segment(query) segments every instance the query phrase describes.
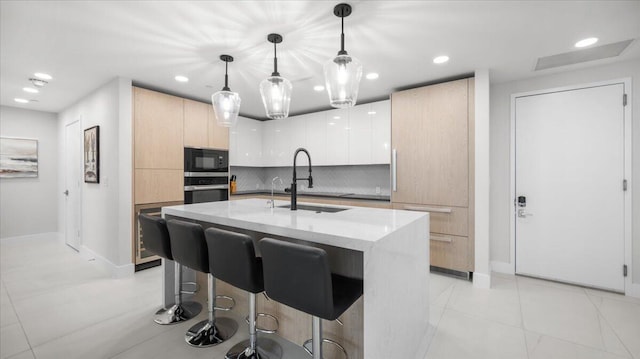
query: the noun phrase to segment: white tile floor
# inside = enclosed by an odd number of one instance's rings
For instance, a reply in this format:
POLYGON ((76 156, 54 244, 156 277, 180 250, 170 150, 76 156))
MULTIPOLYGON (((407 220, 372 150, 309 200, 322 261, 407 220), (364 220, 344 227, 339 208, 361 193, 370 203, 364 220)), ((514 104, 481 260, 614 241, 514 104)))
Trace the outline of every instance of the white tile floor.
MULTIPOLYGON (((195 320, 173 326, 159 326, 152 322, 152 314, 160 305, 161 273, 159 268, 150 269, 125 279, 113 279, 95 263, 83 260, 72 250, 54 239, 0 240, 0 358, 222 358, 235 340, 214 348, 198 349, 187 346, 183 339, 184 332, 195 320)), ((494 275, 491 290, 476 289, 468 282, 433 274, 430 282, 431 324, 437 328, 426 359, 452 358, 457 359, 471 358, 478 359, 518 358, 541 359, 640 358, 640 300, 609 293, 522 277, 494 275)), ((300 352, 289 343, 281 342, 286 354, 283 359, 295 358, 300 352)), ((241 325, 236 340, 246 339, 246 327, 241 325)))

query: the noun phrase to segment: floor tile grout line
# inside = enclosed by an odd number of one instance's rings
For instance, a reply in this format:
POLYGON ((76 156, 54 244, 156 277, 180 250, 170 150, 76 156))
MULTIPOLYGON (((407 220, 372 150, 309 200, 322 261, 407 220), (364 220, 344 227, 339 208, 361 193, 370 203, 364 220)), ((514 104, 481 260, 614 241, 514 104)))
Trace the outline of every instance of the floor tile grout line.
MULTIPOLYGON (((27 335, 21 320, 20 317, 15 309, 12 298, 11 297, 8 289, 4 283, 4 280, 2 284, 5 288, 6 294, 12 309, 17 319, 20 326, 20 328, 25 339, 29 347, 33 354, 33 348, 29 339, 27 335)), ((35 358, 35 353, 34 356, 35 358)))
MULTIPOLYGON (((585 292, 587 297, 590 302, 595 308, 598 314, 598 319, 601 331, 601 335, 603 334, 602 331, 601 320, 604 320, 616 337, 620 342, 631 358, 636 358, 631 352, 625 343, 611 324, 607 320, 602 312, 595 303, 593 299, 589 294, 585 292)), ((603 300, 607 298, 598 297, 603 300)), ((606 349, 605 352, 610 353, 606 349)), ((604 343, 604 336, 603 338, 603 345, 604 343)))
POLYGON ((526 354, 528 359, 530 359, 529 345, 527 341, 526 332, 525 322, 524 317, 522 306, 522 300, 520 290, 520 284, 516 277, 516 291, 518 295, 518 303, 519 309, 522 328, 523 332, 525 347, 526 354))

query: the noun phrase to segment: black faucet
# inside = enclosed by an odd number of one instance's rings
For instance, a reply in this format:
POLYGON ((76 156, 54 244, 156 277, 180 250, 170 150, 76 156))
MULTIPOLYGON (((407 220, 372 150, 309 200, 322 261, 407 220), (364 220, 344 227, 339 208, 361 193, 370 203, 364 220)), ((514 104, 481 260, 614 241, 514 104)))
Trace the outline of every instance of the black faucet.
POLYGON ((295 152, 293 162, 293 174, 291 187, 284 190, 291 193, 291 201, 290 210, 297 210, 297 180, 304 180, 308 181, 308 188, 313 188, 313 179, 311 174, 312 168, 311 159, 309 153, 306 149, 302 148, 298 148, 295 152), (308 178, 297 178, 296 171, 296 162, 297 156, 299 152, 304 152, 307 156, 309 160, 309 174, 308 178))

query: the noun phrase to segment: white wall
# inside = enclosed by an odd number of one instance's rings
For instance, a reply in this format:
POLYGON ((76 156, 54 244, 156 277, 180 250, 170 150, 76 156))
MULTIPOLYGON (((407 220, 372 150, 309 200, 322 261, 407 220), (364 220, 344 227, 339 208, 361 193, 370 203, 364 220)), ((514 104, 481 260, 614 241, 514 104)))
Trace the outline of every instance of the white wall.
POLYGON ((491 197, 490 216, 491 260, 499 264, 510 263, 510 210, 512 203, 510 192, 510 99, 511 94, 536 90, 632 77, 632 86, 629 103, 632 108, 632 139, 633 143, 632 164, 633 218, 632 222, 633 230, 633 283, 640 283, 640 61, 635 60, 556 74, 511 82, 491 85, 491 197))
POLYGON ((38 139, 38 178, 6 178, 0 179, 0 238, 20 236, 58 231, 57 213, 58 169, 59 164, 57 123, 55 114, 12 107, 0 106, 0 136, 38 139))
MULTIPOLYGON (((81 132, 77 136, 82 136, 83 130, 96 125, 100 125, 100 184, 82 183, 81 254, 93 257, 107 265, 117 277, 133 273, 133 267, 131 257, 131 191, 131 171, 132 141, 131 137, 132 117, 131 109, 132 97, 131 80, 117 78, 102 86, 73 105, 60 112, 58 118, 58 129, 60 138, 64 138, 65 125, 80 119, 81 132)), ((58 195, 59 211, 59 227, 64 229, 64 198, 58 195)), ((60 147, 61 159, 65 150, 63 143, 60 147)), ((60 171, 60 182, 63 182, 64 171, 60 171)))
POLYGON ((475 183, 475 207, 474 211, 475 219, 474 231, 475 235, 475 269, 473 278, 474 286, 482 288, 490 288, 490 244, 490 233, 489 229, 490 217, 489 211, 490 206, 490 89, 489 71, 484 69, 475 71, 475 97, 474 101, 475 125, 475 172, 474 177, 475 183))

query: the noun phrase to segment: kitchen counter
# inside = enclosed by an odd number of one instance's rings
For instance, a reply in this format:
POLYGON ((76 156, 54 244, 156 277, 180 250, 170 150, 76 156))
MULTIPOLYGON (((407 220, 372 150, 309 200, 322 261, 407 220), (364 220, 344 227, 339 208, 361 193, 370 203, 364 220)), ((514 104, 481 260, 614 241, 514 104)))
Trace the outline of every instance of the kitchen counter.
MULTIPOLYGON (((297 193, 299 198, 302 197, 320 197, 344 199, 351 199, 368 200, 381 201, 390 202, 390 195, 373 195, 350 193, 323 192, 303 191, 299 190, 297 193)), ((247 191, 238 191, 230 195, 232 196, 241 195, 271 195, 271 190, 249 190, 247 191)), ((289 196, 290 194, 280 190, 278 191, 274 191, 274 195, 278 195, 280 196, 284 195, 289 196)))
MULTIPOLYGON (((364 286, 362 357, 370 359, 403 357, 420 358, 425 356, 429 341, 429 239, 429 213, 372 208, 337 206, 348 210, 332 213, 303 210, 292 211, 278 206, 287 205, 288 201, 275 201, 276 208, 269 208, 262 199, 240 199, 232 201, 204 203, 163 207, 162 212, 164 217, 178 217, 198 221, 204 225, 219 226, 258 233, 260 237, 271 236, 285 240, 304 241, 349 252, 360 253, 362 259, 360 271, 364 286)), ((173 279, 172 265, 165 265, 165 287, 167 292, 173 288, 169 281, 173 279)), ((172 296, 165 294, 165 303, 172 296)), ((306 204, 300 201, 298 206, 306 204)))

